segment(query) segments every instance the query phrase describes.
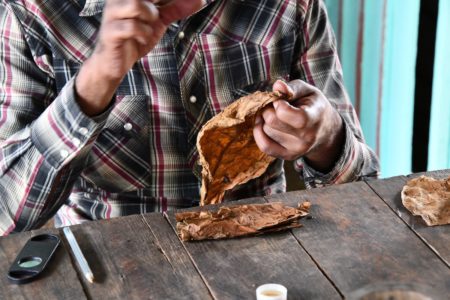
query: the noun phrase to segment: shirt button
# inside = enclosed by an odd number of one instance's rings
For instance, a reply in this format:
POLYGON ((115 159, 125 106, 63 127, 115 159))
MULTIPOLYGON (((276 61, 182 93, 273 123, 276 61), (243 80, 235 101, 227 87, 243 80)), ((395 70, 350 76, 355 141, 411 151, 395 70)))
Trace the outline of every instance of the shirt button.
POLYGON ((78 130, 81 135, 87 135, 88 133, 88 129, 84 127, 80 127, 82 128, 78 128, 80 129, 78 130))
POLYGON ((131 123, 125 123, 127 124, 123 124, 125 125, 123 126, 126 131, 130 131, 133 127, 131 123))
POLYGON ((74 138, 73 137, 72 142, 75 147, 78 147, 81 143, 81 142, 78 138, 74 138))
POLYGON ((178 34, 178 38, 181 39, 183 39, 185 37, 185 33, 182 31, 181 30, 178 34))
POLYGON ((192 103, 196 103, 197 99, 196 97, 192 95, 191 97, 190 95, 189 101, 192 103))
POLYGON ((61 151, 60 149, 60 154, 61 158, 65 159, 69 154, 67 150, 63 149, 61 151))

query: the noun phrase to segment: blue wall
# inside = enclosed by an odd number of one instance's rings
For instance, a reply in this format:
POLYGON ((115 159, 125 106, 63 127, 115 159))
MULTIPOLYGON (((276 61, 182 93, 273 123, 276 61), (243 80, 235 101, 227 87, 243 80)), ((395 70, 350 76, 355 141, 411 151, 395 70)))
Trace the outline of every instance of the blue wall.
POLYGON ((386 177, 401 174, 411 173, 414 102, 415 90, 415 71, 418 35, 420 0, 409 0, 406 6, 404 1, 388 0, 385 33, 386 38, 384 52, 385 57, 383 79, 381 119, 380 156, 382 175, 386 177))
MULTIPOLYGON (((344 73, 345 83, 359 116, 367 143, 380 155, 382 177, 386 177, 411 173, 414 98, 415 94, 415 80, 420 4, 420 0, 399 1, 395 0, 325 0, 331 21, 335 29, 344 73)), ((428 170, 450 168, 450 58, 450 0, 440 0, 433 87, 428 166, 428 170)))
POLYGON ((430 127, 429 155, 428 160, 428 169, 437 169, 450 168, 450 57, 450 1, 446 0, 441 0, 439 4, 439 12, 438 21, 435 59, 432 98, 431 122, 430 127))

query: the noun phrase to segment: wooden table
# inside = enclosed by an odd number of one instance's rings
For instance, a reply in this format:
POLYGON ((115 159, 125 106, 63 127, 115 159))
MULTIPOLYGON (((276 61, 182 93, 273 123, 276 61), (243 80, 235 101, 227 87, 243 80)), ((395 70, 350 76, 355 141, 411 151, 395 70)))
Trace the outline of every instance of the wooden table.
MULTIPOLYGON (((173 212, 166 217, 160 214, 145 214, 88 223, 71 227, 94 272, 96 282, 91 284, 82 276, 61 230, 37 230, 0 238, 0 299, 254 299, 256 286, 270 282, 281 283, 288 288, 288 299, 337 299, 351 297, 358 290, 385 284, 408 285, 421 288, 437 299, 450 299, 450 226, 426 227, 421 219, 411 216, 401 205, 400 192, 408 177, 401 176, 377 181, 352 183, 306 191, 293 192, 264 198, 254 198, 240 201, 244 203, 262 203, 268 201, 282 201, 293 206, 300 201, 308 200, 313 203, 311 211, 312 219, 302 219, 303 227, 286 232, 248 238, 184 243, 179 240, 174 230, 175 222, 173 212), (15 285, 8 282, 6 274, 10 264, 27 239, 31 236, 48 231, 59 234, 63 241, 49 267, 39 280, 23 285, 15 285)), ((442 178, 450 175, 450 169, 427 173, 435 177, 442 178)))

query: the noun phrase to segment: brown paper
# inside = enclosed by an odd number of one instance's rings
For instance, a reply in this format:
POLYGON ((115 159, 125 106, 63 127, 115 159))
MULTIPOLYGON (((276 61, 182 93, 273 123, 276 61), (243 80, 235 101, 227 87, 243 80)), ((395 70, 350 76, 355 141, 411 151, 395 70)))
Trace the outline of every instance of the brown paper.
POLYGON ((420 176, 407 182, 402 191, 401 196, 403 205, 414 215, 421 216, 428 226, 441 225, 450 224, 450 177, 442 180, 437 180, 433 178, 424 176, 420 176))
POLYGON ((222 202, 225 192, 254 178, 261 176, 274 159, 259 150, 253 137, 253 129, 256 114, 267 105, 281 97, 280 93, 262 92, 255 92, 236 101, 206 123, 198 134, 197 143, 202 169, 201 205, 214 204, 222 202))
POLYGON ((183 241, 193 240, 216 239, 230 238, 243 236, 260 234, 283 230, 302 226, 298 223, 298 219, 307 215, 310 207, 310 203, 306 202, 299 204, 298 208, 289 207, 279 202, 275 203, 226 206, 221 207, 216 211, 204 210, 206 211, 177 213, 176 216, 178 234, 183 241))

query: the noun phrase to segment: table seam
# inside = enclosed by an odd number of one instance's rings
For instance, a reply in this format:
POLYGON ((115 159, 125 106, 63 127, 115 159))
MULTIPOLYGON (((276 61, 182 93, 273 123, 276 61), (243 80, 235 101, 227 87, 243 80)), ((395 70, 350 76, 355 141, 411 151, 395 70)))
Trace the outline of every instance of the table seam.
MULTIPOLYGON (((340 296, 342 299, 346 299, 344 295, 337 286, 331 278, 326 272, 314 258, 306 249, 302 244, 301 242, 295 235, 290 228, 289 232, 294 238, 299 245, 309 257, 317 268, 318 268, 321 273, 329 282, 340 296)), ((270 202, 267 197, 263 197, 266 202, 270 204, 270 202)))
MULTIPOLYGON (((215 297, 214 296, 212 290, 208 284, 206 280, 200 271, 198 267, 192 257, 190 253, 186 248, 183 242, 180 239, 180 242, 183 248, 187 254, 192 264, 199 275, 204 284, 212 298, 213 299, 219 299, 215 297)), ((168 218, 168 216, 164 211, 163 216, 165 220, 175 233, 178 238, 178 235, 168 218)), ((151 228, 150 224, 146 221, 144 216, 142 214, 141 216, 145 224, 147 225, 157 241, 159 242, 158 238, 155 236, 151 228)), ((162 249, 163 256, 164 255, 165 256, 168 261, 168 258, 162 249)))

